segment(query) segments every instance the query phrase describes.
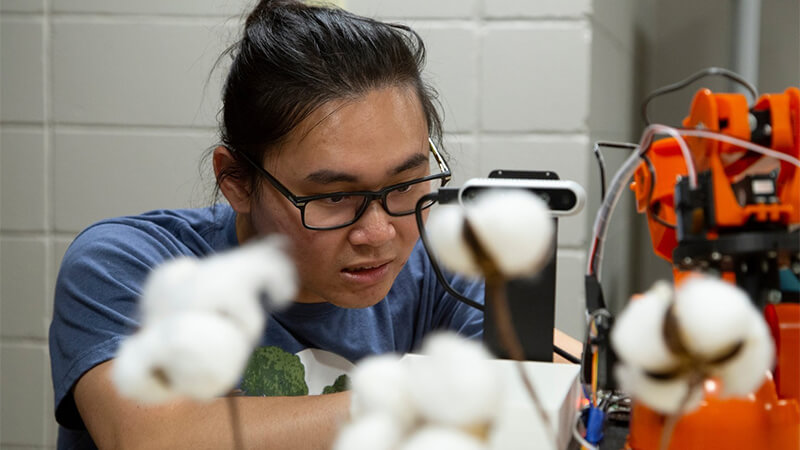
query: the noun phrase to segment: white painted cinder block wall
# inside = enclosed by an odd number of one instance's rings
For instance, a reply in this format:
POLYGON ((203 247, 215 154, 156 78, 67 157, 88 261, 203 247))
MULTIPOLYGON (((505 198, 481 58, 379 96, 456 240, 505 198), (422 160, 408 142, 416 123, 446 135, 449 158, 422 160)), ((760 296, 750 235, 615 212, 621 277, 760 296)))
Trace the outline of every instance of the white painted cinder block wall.
MULTIPOLYGON (((202 153, 215 142, 215 118, 223 69, 208 75, 220 51, 235 38, 247 0, 0 0, 0 381, 0 448, 54 448, 56 439, 46 333, 52 310, 52 288, 61 257, 76 233, 98 219, 153 209, 207 205, 210 193, 209 169, 199 167, 202 153)), ((598 195, 590 142, 594 138, 630 139, 629 87, 633 51, 629 0, 602 1, 452 0, 348 0, 339 2, 355 12, 409 23, 423 35, 429 48, 428 76, 439 88, 446 113, 446 146, 453 159, 457 184, 495 168, 550 169, 585 186, 591 198, 598 195)), ((582 336, 583 274, 590 218, 585 214, 561 221, 559 240, 557 325, 576 336, 582 336)), ((624 250, 620 262, 625 267, 624 250)))

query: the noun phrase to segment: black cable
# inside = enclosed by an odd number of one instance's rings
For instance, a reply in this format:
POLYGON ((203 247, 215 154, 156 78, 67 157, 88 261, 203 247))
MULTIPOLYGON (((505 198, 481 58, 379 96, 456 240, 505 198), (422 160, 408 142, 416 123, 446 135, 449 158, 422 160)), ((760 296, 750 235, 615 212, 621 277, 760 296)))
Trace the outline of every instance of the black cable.
POLYGON ((600 147, 631 149, 637 149, 639 145, 630 143, 624 143, 608 141, 597 141, 593 147, 593 151, 597 160, 600 173, 601 193, 601 202, 605 200, 606 192, 606 179, 605 162, 602 154, 600 151, 600 147))
POLYGON ((598 164, 600 174, 601 196, 601 204, 604 200, 606 195, 606 186, 605 165, 604 160, 602 154, 599 149, 602 143, 600 142, 596 142, 593 148, 594 153, 598 164))
POLYGON ((647 111, 648 104, 655 98, 662 95, 680 90, 697 80, 709 76, 723 76, 738 83, 747 89, 753 97, 753 103, 758 97, 758 91, 754 86, 739 75, 727 69, 715 67, 710 67, 693 74, 683 80, 677 82, 657 89, 651 92, 644 100, 641 107, 641 113, 646 125, 651 124, 647 111))
POLYGON ((415 207, 415 216, 417 225, 422 243, 437 278, 440 283, 448 293, 458 300, 480 311, 484 311, 484 306, 477 302, 464 296, 452 287, 444 276, 442 271, 438 264, 437 260, 430 249, 429 242, 425 231, 421 213, 423 204, 432 201, 438 200, 438 193, 432 192, 420 198, 415 207))
POLYGON ((676 225, 667 222, 657 214, 657 212, 653 209, 652 198, 656 182, 655 168, 648 156, 642 153, 641 157, 645 162, 651 177, 650 187, 647 200, 646 202, 648 215, 654 219, 655 221, 664 226, 671 229, 676 229, 676 225))
MULTIPOLYGON (((429 242, 425 231, 421 213, 423 204, 432 201, 438 200, 438 193, 432 192, 420 198, 415 207, 415 217, 421 241, 422 240, 423 246, 438 280, 447 292, 456 299, 480 311, 484 311, 484 305, 466 297, 454 289, 449 283, 438 264, 437 260, 430 249, 429 242)), ((569 361, 576 364, 580 364, 580 359, 553 344, 553 348, 555 353, 569 361)))
POLYGON ((572 363, 577 364, 581 364, 581 359, 571 354, 560 348, 554 344, 553 346, 554 350, 555 353, 572 363))

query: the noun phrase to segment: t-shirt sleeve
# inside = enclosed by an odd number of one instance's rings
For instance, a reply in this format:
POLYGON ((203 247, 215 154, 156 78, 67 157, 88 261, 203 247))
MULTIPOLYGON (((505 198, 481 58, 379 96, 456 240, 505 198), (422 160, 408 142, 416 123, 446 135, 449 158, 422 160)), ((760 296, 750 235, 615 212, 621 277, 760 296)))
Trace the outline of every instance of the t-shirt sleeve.
POLYGON ((81 376, 95 366, 113 357, 122 339, 138 328, 137 305, 143 281, 154 267, 170 257, 174 250, 147 231, 125 224, 107 223, 93 226, 77 237, 64 256, 55 287, 53 318, 49 332, 51 366, 55 397, 56 419, 64 427, 76 429, 84 428, 72 395, 72 388, 81 376))

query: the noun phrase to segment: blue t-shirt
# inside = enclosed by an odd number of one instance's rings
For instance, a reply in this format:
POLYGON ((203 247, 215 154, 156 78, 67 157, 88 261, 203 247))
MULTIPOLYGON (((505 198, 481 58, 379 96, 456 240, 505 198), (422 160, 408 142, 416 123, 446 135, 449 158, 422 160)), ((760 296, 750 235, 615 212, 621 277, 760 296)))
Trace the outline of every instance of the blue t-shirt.
MULTIPOLYGON (((54 315, 49 335, 56 418, 60 426, 58 448, 95 448, 74 403, 72 389, 79 378, 96 365, 113 358, 122 339, 138 328, 137 304, 145 278, 157 266, 167 260, 184 255, 200 257, 237 246, 234 213, 230 206, 183 210, 159 210, 136 216, 104 220, 88 228, 76 238, 64 256, 55 289, 54 315)), ((387 296, 374 306, 360 309, 346 309, 327 303, 295 305, 270 317, 261 344, 260 355, 264 358, 293 358, 295 364, 302 360, 309 371, 309 359, 331 360, 329 355, 351 364, 369 355, 391 352, 405 353, 417 349, 426 333, 436 329, 449 329, 474 338, 482 335, 483 313, 459 302, 445 292, 437 280, 422 246, 418 242, 387 296)), ((449 279, 455 289, 473 299, 483 301, 483 282, 453 276, 449 279)), ((253 393, 260 396, 265 393, 258 388, 253 393)))

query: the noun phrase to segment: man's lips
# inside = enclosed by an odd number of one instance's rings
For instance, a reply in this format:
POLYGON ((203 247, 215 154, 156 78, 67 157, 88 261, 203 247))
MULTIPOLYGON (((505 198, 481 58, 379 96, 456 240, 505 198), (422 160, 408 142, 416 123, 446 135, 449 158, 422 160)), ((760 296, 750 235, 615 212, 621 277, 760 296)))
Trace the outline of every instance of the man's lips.
POLYGON ((341 274, 343 278, 351 282, 355 282, 361 284, 373 284, 381 281, 389 272, 390 264, 393 260, 386 260, 382 261, 367 262, 351 265, 341 270, 341 274))
POLYGON ((355 264, 349 266, 344 268, 343 271, 348 272, 356 272, 364 270, 369 270, 374 269, 387 264, 391 262, 391 260, 381 260, 383 261, 366 262, 355 264))

